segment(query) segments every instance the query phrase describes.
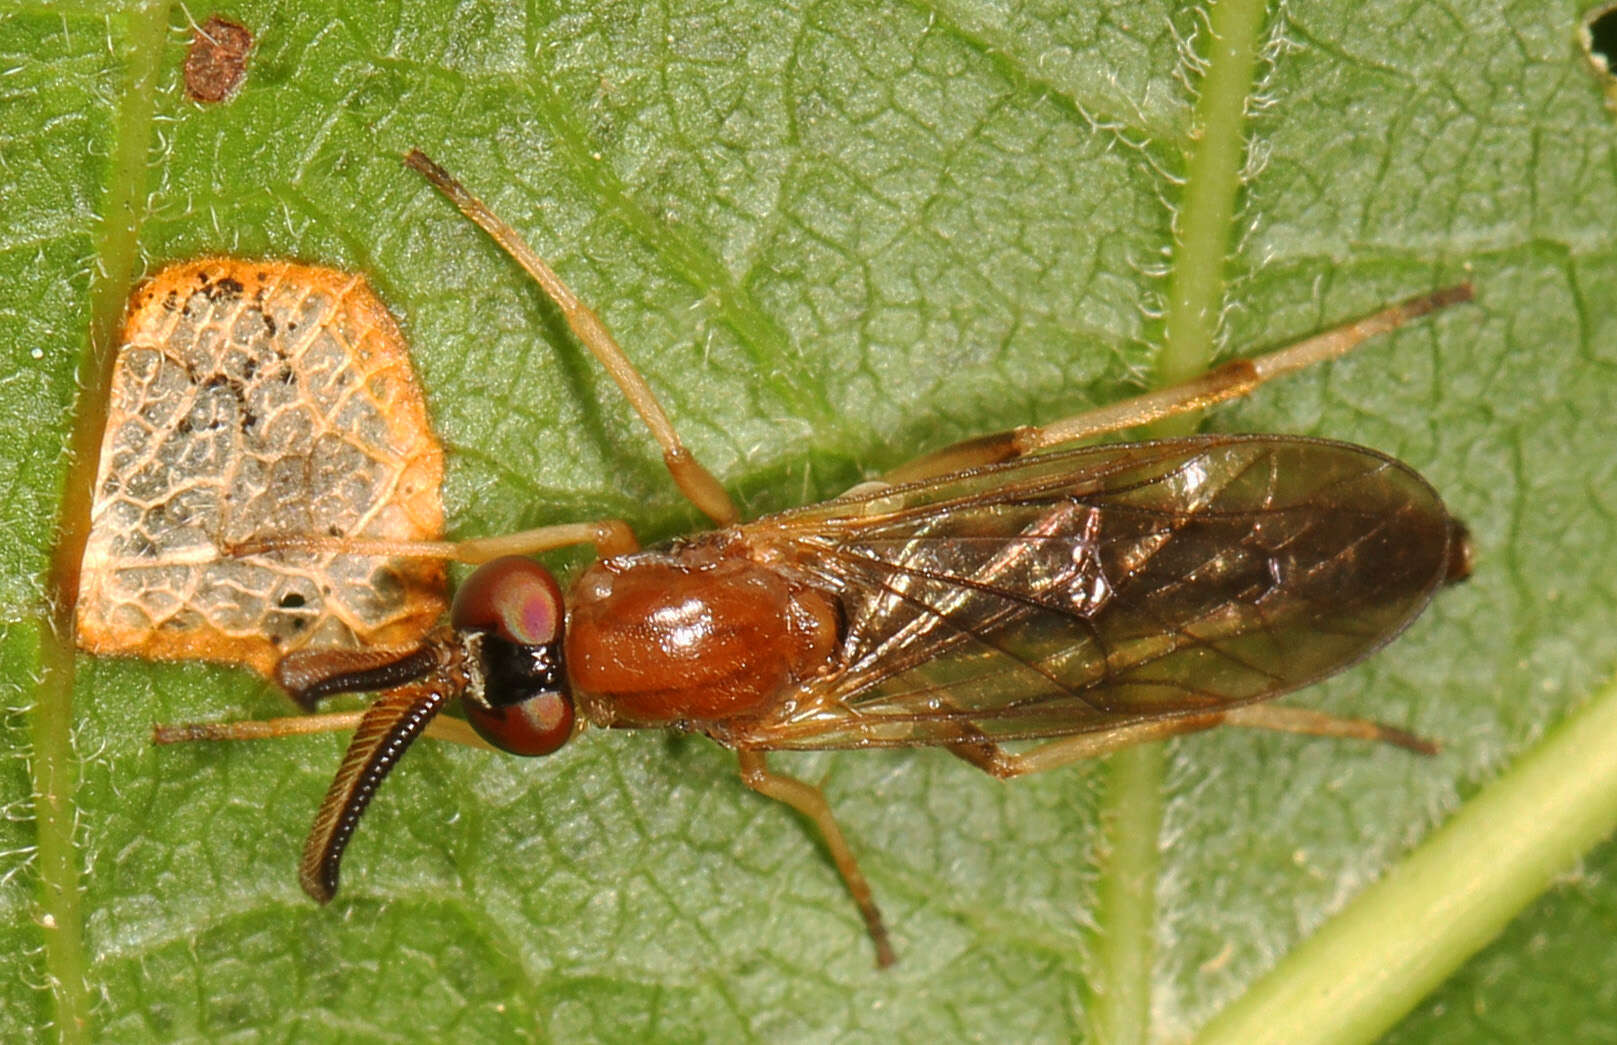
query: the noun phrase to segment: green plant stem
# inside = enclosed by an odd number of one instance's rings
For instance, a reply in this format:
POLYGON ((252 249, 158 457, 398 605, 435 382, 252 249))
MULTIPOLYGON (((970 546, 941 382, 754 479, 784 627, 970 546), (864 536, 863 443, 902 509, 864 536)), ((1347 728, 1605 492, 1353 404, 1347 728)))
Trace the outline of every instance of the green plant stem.
POLYGON ((1453 819, 1284 959, 1274 970, 1213 1020, 1200 1035, 1201 1043, 1358 1042, 1375 1040, 1495 935, 1581 856, 1617 830, 1617 692, 1616 681, 1560 725, 1504 775, 1463 806, 1453 819))

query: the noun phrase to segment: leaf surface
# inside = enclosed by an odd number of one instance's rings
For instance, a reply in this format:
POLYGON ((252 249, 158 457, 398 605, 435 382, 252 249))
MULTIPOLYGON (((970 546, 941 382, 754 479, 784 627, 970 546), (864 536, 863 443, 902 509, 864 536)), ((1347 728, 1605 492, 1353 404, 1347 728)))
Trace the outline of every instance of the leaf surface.
MULTIPOLYGON (((185 100, 179 73, 189 35, 184 9, 15 6, 0 18, 0 427, 0 520, 0 669, 5 817, 0 823, 0 1037, 45 1037, 59 1013, 105 1040, 466 1036, 684 1040, 873 1037, 1060 1040, 1101 1032, 1182 1040, 1228 1006, 1608 680, 1617 661, 1616 255, 1608 232, 1617 197, 1611 117, 1573 45, 1574 14, 1525 3, 1468 16, 1410 0, 1314 5, 1250 19, 1251 76, 1226 84, 1202 13, 1157 5, 761 3, 703 5, 399 3, 356 16, 337 4, 249 3, 228 12, 259 35, 240 95, 211 108, 185 100), (204 253, 288 257, 364 271, 403 323, 451 462, 446 495, 453 532, 470 536, 581 518, 622 516, 650 539, 696 526, 626 406, 516 267, 399 163, 409 146, 427 150, 523 232, 600 313, 648 376, 691 445, 753 514, 818 499, 948 440, 1109 403, 1153 378, 1167 345, 1211 343, 1219 356, 1276 346, 1413 293, 1469 277, 1479 299, 1210 415, 1207 427, 1347 438, 1399 456, 1426 474, 1477 537, 1478 569, 1382 656, 1300 697, 1308 705, 1400 723, 1445 742, 1441 757, 1230 731, 1177 741, 1132 784, 1089 764, 1003 786, 934 751, 784 757, 782 766, 824 787, 893 924, 901 964, 879 975, 852 904, 804 823, 739 786, 732 756, 699 738, 593 733, 541 764, 425 745, 396 772, 355 839, 338 901, 318 910, 296 888, 295 857, 343 738, 154 750, 151 722, 286 714, 286 699, 241 671, 70 657, 50 625, 49 578, 81 383, 93 385, 92 333, 113 330, 132 275, 204 253), (1239 116, 1231 158, 1196 167, 1198 116, 1218 102, 1239 116), (1130 820, 1103 826, 1122 789, 1161 804, 1127 853, 1130 820), (1211 288, 1211 309, 1168 331, 1160 318, 1195 280, 1211 288), (1104 898, 1133 870, 1155 885, 1131 922, 1104 898), (1145 1000, 1143 1023, 1096 1003, 1125 993, 1145 1000)), ((1561 1037, 1612 1034, 1609 843, 1403 1023, 1401 1041, 1446 1040, 1548 1020, 1561 1037)))

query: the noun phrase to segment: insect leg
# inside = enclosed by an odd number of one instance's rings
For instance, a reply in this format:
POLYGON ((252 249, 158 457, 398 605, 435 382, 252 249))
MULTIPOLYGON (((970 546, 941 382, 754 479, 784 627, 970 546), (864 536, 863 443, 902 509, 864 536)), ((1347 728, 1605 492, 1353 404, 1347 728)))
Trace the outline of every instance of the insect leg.
POLYGON ((1370 720, 1340 717, 1311 709, 1263 703, 1234 708, 1224 713, 1224 723, 1230 725, 1309 735, 1364 740, 1392 744, 1423 755, 1436 755, 1440 749, 1435 742, 1405 730, 1370 720))
POLYGON ((589 522, 552 525, 509 534, 456 541, 412 541, 357 537, 307 536, 270 536, 237 543, 223 549, 223 555, 238 558, 283 551, 338 552, 345 554, 385 557, 440 559, 475 564, 487 562, 504 555, 529 555, 564 547, 591 544, 601 558, 631 553, 639 549, 639 544, 631 529, 622 520, 610 519, 589 522))
POLYGON ((878 967, 891 966, 896 960, 883 919, 876 905, 873 894, 820 789, 794 778, 772 772, 767 767, 765 753, 757 751, 739 750, 738 755, 742 780, 751 789, 788 805, 812 821, 818 829, 837 868, 860 910, 876 949, 878 967))
POLYGON ((1103 732, 1075 735, 1046 742, 1014 755, 993 742, 970 742, 948 745, 949 752, 1002 780, 1057 768, 1078 760, 1095 757, 1138 744, 1225 725, 1387 743, 1427 756, 1437 753, 1437 744, 1402 729, 1367 720, 1340 717, 1309 709, 1263 703, 1243 706, 1221 712, 1134 723, 1103 732))
POLYGON ((1393 330, 1430 312, 1473 299, 1471 284, 1461 284, 1412 298, 1371 315, 1269 353, 1250 358, 1232 360, 1204 374, 1174 386, 1144 394, 1042 426, 1025 426, 961 442, 902 465, 887 477, 889 483, 905 482, 1003 461, 1056 446, 1138 426, 1247 395, 1270 380, 1345 354, 1367 339, 1393 330))
POLYGON ((638 550, 640 544, 626 523, 616 519, 542 527, 510 534, 464 540, 456 543, 458 562, 483 563, 505 555, 530 555, 559 548, 584 544, 591 544, 601 558, 628 554, 638 550))
MULTIPOLYGON (((364 711, 324 713, 258 720, 161 724, 153 726, 153 743, 162 745, 201 741, 231 741, 272 739, 353 730, 359 726, 364 711)), ((436 718, 427 726, 421 735, 491 751, 495 749, 480 737, 464 720, 456 718, 436 718)))
POLYGON ((1101 732, 1078 734, 1049 741, 1019 753, 1009 753, 999 744, 987 741, 967 742, 947 745, 949 752, 1001 780, 1057 768, 1075 761, 1097 757, 1138 744, 1161 740, 1177 735, 1210 729, 1225 721, 1222 713, 1148 720, 1121 726, 1101 732))
POLYGON ((663 450, 665 464, 681 492, 720 527, 732 524, 740 517, 733 503, 715 477, 697 462, 682 442, 652 389, 601 321, 511 227, 500 219, 440 166, 418 150, 410 150, 404 161, 422 175, 466 216, 485 230, 507 254, 520 264, 558 306, 571 329, 606 370, 663 450))

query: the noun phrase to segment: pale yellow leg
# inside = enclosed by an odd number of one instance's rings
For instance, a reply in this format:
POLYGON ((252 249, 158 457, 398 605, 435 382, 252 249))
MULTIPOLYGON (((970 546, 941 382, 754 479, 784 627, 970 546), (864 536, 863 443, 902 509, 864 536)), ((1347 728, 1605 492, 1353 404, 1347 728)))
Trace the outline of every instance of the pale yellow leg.
MULTIPOLYGON (((355 730, 366 712, 362 711, 332 712, 259 720, 164 724, 153 726, 153 742, 161 745, 203 741, 227 741, 260 740, 355 730)), ((498 750, 480 737, 463 719, 440 717, 432 721, 423 731, 424 736, 490 751, 498 750)))
POLYGON ((1225 725, 1387 743, 1428 756, 1437 752, 1437 744, 1404 730, 1367 720, 1339 717, 1315 710, 1271 704, 1250 704, 1218 713, 1142 721, 1102 732, 1053 739, 1018 754, 1007 753, 1000 745, 989 742, 950 744, 948 751, 1001 780, 1054 769, 1081 759, 1092 758, 1138 744, 1225 725))
POLYGON ((224 554, 238 558, 283 551, 340 552, 345 554, 384 557, 440 559, 475 564, 487 562, 504 555, 530 555, 565 547, 590 544, 602 558, 632 553, 640 548, 632 530, 622 520, 601 520, 591 522, 560 524, 507 534, 456 541, 411 541, 356 537, 300 536, 271 536, 238 543, 224 549, 224 554))
POLYGON ((1005 779, 1058 768, 1079 760, 1097 757, 1134 745, 1166 739, 1173 736, 1212 728, 1224 721, 1221 714, 1145 720, 1101 732, 1079 734, 1048 741, 1023 752, 1014 754, 1007 752, 998 744, 986 741, 951 744, 946 750, 997 778, 1005 779))
POLYGON ((1173 387, 1150 392, 1042 426, 1025 426, 961 442, 909 462, 886 476, 887 483, 900 483, 1004 461, 1052 447, 1142 425, 1246 395, 1272 379, 1345 354, 1369 338, 1392 330, 1433 311, 1472 299, 1474 289, 1468 284, 1461 284, 1410 299, 1352 323, 1348 323, 1292 345, 1249 359, 1237 359, 1173 387))
POLYGON ((860 911, 876 949, 878 967, 888 967, 896 960, 883 919, 876 905, 872 891, 842 833, 822 792, 814 786, 768 769, 764 752, 738 751, 742 779, 749 788, 788 805, 812 821, 818 829, 836 866, 860 911))
POLYGON ((579 300, 540 256, 512 229, 435 162, 416 149, 406 155, 406 163, 421 174, 485 232, 528 272, 559 308, 574 333, 607 371, 663 450, 665 463, 680 491, 720 527, 733 524, 740 518, 735 506, 716 478, 695 459, 680 439, 653 391, 597 316, 579 300))
POLYGON ((1370 720, 1340 717, 1316 710, 1269 703, 1259 703, 1235 708, 1225 712, 1224 721, 1228 725, 1318 736, 1361 740, 1391 744, 1423 755, 1436 755, 1440 748, 1436 742, 1399 728, 1370 720))

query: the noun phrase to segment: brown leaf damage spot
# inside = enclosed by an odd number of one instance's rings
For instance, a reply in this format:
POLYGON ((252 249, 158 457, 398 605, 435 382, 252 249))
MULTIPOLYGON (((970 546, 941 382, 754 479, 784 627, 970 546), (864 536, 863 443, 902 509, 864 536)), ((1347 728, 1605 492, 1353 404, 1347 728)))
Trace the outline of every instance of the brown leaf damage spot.
POLYGON ((204 23, 194 29, 192 42, 184 63, 184 79, 187 92, 196 101, 214 103, 224 101, 233 95, 245 78, 247 59, 255 38, 246 27, 215 13, 204 23))
POLYGON ((223 550, 272 537, 357 537, 420 540, 441 536, 443 459, 398 326, 361 276, 297 264, 214 258, 170 266, 135 291, 117 355, 78 599, 78 642, 90 652, 241 663, 267 675, 291 650, 402 647, 414 644, 445 611, 445 575, 440 563, 297 549, 235 559, 223 550))

